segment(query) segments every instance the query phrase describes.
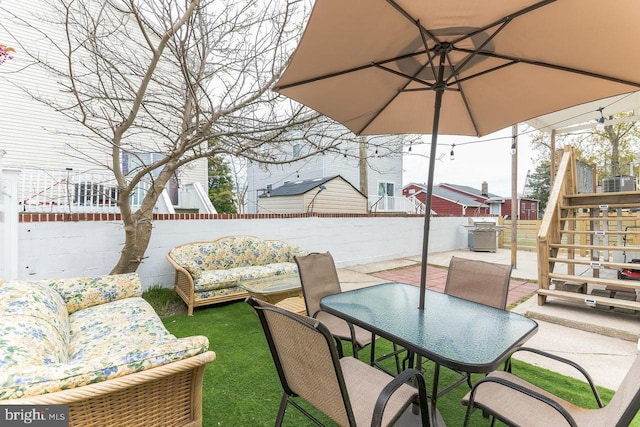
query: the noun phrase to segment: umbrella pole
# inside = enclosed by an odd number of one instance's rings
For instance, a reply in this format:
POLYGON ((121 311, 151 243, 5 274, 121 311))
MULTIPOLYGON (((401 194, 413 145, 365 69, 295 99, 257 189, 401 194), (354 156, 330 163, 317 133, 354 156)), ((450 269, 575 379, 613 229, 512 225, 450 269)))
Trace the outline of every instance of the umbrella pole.
POLYGON ((420 294, 419 299, 419 309, 424 311, 425 305, 426 275, 427 265, 428 243, 430 231, 430 225, 431 203, 433 189, 434 171, 436 155, 439 120, 441 107, 445 86, 443 82, 445 53, 443 52, 441 55, 438 77, 438 82, 434 87, 435 93, 434 113, 428 175, 427 184, 427 191, 425 203, 425 208, 423 234, 423 245, 421 263, 420 294))

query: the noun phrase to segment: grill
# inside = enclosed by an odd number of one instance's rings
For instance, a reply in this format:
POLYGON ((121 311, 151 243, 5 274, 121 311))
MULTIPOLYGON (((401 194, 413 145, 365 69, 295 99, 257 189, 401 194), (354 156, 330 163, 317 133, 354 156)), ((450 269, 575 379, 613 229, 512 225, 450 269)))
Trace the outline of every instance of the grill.
POLYGON ((486 221, 479 221, 475 222, 470 219, 470 225, 465 226, 468 231, 468 246, 471 251, 497 252, 497 233, 504 230, 504 226, 497 226, 494 222, 486 221))

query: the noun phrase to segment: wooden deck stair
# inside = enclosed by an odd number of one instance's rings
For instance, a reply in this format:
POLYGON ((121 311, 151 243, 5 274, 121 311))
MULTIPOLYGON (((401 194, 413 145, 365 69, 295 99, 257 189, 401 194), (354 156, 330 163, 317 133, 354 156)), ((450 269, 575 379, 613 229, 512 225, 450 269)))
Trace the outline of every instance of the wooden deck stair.
POLYGON ((576 188, 575 155, 570 148, 565 150, 538 235, 539 282, 538 305, 544 305, 549 297, 582 302, 593 307, 640 314, 640 280, 622 279, 620 273, 623 269, 640 269, 640 264, 630 262, 632 258, 640 258, 640 192, 621 192, 578 194, 576 188))

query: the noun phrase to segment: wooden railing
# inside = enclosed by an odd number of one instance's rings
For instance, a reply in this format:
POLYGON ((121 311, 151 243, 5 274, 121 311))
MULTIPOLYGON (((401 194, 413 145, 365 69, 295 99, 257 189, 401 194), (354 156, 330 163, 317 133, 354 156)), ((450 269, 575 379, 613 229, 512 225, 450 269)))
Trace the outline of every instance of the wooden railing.
POLYGON ((543 306, 550 297, 582 302, 592 307, 631 313, 640 312, 640 303, 637 296, 640 291, 640 280, 631 280, 640 274, 639 265, 633 261, 632 251, 639 251, 640 225, 640 191, 585 193, 578 194, 577 188, 575 151, 571 148, 566 148, 559 167, 546 210, 537 235, 538 281, 538 303, 543 306))
MULTIPOLYGON (((577 181, 575 165, 575 150, 571 147, 566 147, 557 173, 554 182, 540 228, 537 237, 538 277, 539 287, 542 289, 549 289, 550 285, 550 280, 549 273, 553 265, 549 261, 550 256, 555 258, 558 253, 558 248, 553 248, 549 245, 553 242, 560 242, 562 237, 561 232, 564 224, 561 209, 561 202, 565 196, 577 193, 577 181)), ((538 304, 543 305, 546 301, 546 295, 538 295, 538 304)), ((573 259, 575 255, 574 250, 572 249, 567 252, 567 259, 573 259)), ((569 263, 569 269, 573 270, 573 265, 569 263)), ((568 225, 573 227, 573 222, 568 225)), ((570 271, 572 275, 575 271, 570 271)))

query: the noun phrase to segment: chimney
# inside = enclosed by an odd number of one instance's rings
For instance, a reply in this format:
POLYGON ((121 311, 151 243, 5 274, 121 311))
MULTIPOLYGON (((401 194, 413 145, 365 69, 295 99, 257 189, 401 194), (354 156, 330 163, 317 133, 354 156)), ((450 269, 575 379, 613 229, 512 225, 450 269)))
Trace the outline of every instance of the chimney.
POLYGON ((489 193, 488 192, 488 183, 485 181, 483 181, 481 185, 481 194, 486 197, 488 197, 489 193))

